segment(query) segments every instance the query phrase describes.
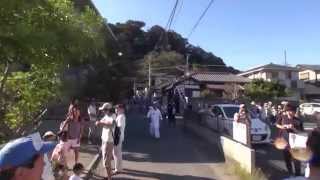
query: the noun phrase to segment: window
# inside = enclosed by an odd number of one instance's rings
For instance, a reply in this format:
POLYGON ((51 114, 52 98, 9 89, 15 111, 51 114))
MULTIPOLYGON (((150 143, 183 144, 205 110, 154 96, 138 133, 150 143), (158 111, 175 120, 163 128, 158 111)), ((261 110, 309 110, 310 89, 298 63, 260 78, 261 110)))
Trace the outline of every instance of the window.
POLYGON ((223 109, 228 119, 229 118, 233 118, 235 113, 239 112, 239 107, 223 107, 223 109))
POLYGON ((218 107, 213 107, 212 111, 215 115, 216 116, 223 115, 223 114, 220 108, 218 107))
POLYGON ((287 74, 287 78, 286 76, 287 79, 292 79, 292 75, 291 71, 289 71, 285 74, 287 74))
POLYGON ((277 72, 272 72, 272 74, 271 75, 273 79, 278 79, 279 75, 279 73, 277 72))
POLYGON ((320 107, 320 104, 312 104, 313 107, 320 107))
POLYGON ((300 79, 303 80, 309 80, 309 72, 304 72, 306 73, 300 73, 300 79))

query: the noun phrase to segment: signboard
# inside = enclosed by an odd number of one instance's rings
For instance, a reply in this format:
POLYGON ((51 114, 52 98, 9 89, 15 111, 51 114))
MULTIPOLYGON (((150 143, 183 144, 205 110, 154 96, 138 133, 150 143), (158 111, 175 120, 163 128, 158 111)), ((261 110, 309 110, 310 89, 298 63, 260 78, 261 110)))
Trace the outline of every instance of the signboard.
POLYGON ((233 122, 233 139, 244 144, 247 144, 247 128, 245 124, 236 122, 233 122))
POLYGON ((307 138, 308 138, 306 134, 301 134, 289 133, 289 143, 291 148, 306 148, 306 146, 307 138))

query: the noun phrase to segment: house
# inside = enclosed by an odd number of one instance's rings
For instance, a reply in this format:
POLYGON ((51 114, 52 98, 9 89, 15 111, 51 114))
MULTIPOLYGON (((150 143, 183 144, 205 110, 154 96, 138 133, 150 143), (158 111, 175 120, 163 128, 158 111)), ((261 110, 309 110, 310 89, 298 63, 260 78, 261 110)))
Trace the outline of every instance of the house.
MULTIPOLYGON (((189 99, 193 98, 197 98, 201 97, 201 93, 205 90, 212 92, 217 98, 222 98, 230 91, 232 95, 230 96, 237 96, 239 91, 243 90, 243 85, 250 82, 251 80, 245 77, 235 75, 230 73, 216 72, 193 72, 188 75, 182 76, 166 86, 162 88, 166 92, 176 93, 178 92, 181 96, 186 97, 189 99)), ((237 97, 230 97, 230 99, 234 99, 237 97)))
POLYGON ((299 64, 301 65, 297 65, 297 67, 299 70, 299 79, 304 81, 307 82, 316 83, 320 82, 320 65, 313 65, 299 64))
POLYGON ((299 100, 301 97, 303 93, 304 86, 304 82, 303 81, 299 79, 299 70, 298 68, 284 65, 280 65, 272 63, 268 64, 252 68, 239 74, 239 76, 247 77, 250 79, 262 79, 268 81, 277 81, 284 86, 289 89, 291 93, 291 97, 287 97, 286 99, 291 100, 299 100))
POLYGON ((311 101, 316 99, 320 99, 320 65, 311 65, 301 64, 296 66, 299 70, 299 79, 305 82, 305 87, 303 93, 304 98, 311 101))

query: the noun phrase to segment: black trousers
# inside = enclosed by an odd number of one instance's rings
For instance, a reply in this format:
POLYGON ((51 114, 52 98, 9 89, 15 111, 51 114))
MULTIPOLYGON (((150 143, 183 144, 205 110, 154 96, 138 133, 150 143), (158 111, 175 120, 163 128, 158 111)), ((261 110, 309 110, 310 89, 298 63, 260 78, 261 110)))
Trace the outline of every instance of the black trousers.
POLYGON ((287 149, 283 150, 283 155, 286 166, 288 171, 291 175, 300 176, 301 174, 301 162, 297 160, 294 159, 291 154, 289 150, 290 149, 287 149), (295 172, 293 174, 293 166, 291 165, 294 165, 295 172))

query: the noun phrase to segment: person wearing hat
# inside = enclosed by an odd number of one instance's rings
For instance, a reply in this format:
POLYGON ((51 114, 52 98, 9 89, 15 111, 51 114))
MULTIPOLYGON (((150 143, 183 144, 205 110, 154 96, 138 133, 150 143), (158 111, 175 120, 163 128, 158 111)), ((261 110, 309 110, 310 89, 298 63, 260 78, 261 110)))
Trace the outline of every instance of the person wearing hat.
MULTIPOLYGON (((277 138, 281 138, 289 142, 289 133, 297 133, 301 131, 303 131, 303 125, 300 119, 298 119, 295 115, 296 111, 295 107, 291 104, 287 103, 284 108, 284 113, 277 118, 276 126, 279 130, 279 137, 277 138)), ((285 163, 289 174, 291 175, 300 176, 301 174, 301 162, 300 162, 292 157, 290 153, 290 147, 288 142, 287 146, 282 150, 285 163), (292 164, 294 164, 295 173, 293 170, 292 164)))
POLYGON ((107 179, 111 180, 112 172, 111 162, 112 158, 113 144, 113 132, 114 126, 115 116, 112 112, 112 105, 109 103, 104 103, 99 109, 99 110, 104 112, 104 116, 101 120, 96 122, 97 127, 99 125, 103 127, 102 132, 101 138, 102 140, 102 144, 101 148, 103 159, 103 164, 106 169, 107 175, 107 179))
POLYGON ((125 129, 126 123, 125 109, 123 104, 118 104, 116 107, 116 119, 115 121, 118 128, 119 126, 120 130, 120 139, 118 145, 115 145, 113 149, 114 164, 115 166, 113 174, 116 174, 121 173, 122 169, 122 144, 124 140, 125 129))
POLYGON ((44 157, 45 159, 45 154, 53 150, 56 144, 52 142, 43 142, 39 135, 39 139, 35 139, 31 137, 23 137, 12 141, 6 144, 0 151, 0 180, 40 180, 42 176, 44 169, 45 164, 44 157))

